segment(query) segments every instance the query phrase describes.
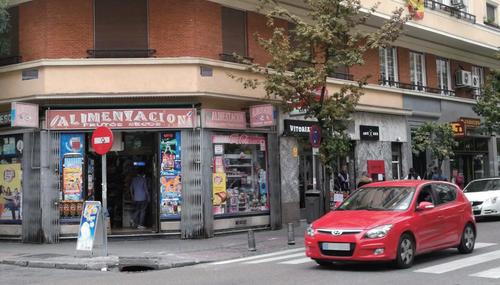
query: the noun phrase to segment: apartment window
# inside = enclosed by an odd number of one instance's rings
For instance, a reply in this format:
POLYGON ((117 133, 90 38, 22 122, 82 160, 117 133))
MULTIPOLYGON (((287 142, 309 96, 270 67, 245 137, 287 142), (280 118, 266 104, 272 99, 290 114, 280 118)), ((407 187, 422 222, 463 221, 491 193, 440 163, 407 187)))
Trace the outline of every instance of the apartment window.
POLYGON ((416 52, 410 52, 410 79, 414 89, 416 90, 423 91, 426 85, 425 62, 425 58, 424 54, 416 52))
POLYGON ((450 65, 449 60, 441 58, 436 59, 437 73, 438 88, 441 89, 441 94, 445 95, 449 95, 448 89, 449 91, 451 86, 450 65))
POLYGON ((221 56, 221 60, 235 61, 233 55, 234 53, 240 56, 246 57, 248 53, 247 52, 247 38, 246 15, 245 11, 238 10, 226 7, 222 7, 222 31, 223 53, 221 56))
POLYGON ((147 4, 147 0, 94 0, 94 19, 95 39, 94 46, 95 50, 89 52, 91 56, 98 57, 147 57, 150 55, 148 49, 147 4))
POLYGON ((480 96, 482 93, 482 89, 484 85, 484 69, 481 67, 476 66, 472 66, 472 75, 475 75, 479 77, 479 88, 474 89, 474 91, 473 91, 475 96, 480 96))
POLYGON ((496 18, 497 8, 495 5, 488 3, 486 3, 486 22, 489 23, 496 23, 497 19, 496 18))
POLYGON ((392 179, 394 180, 398 180, 403 178, 402 171, 401 159, 402 157, 401 147, 401 143, 396 142, 392 142, 391 144, 392 156, 392 160, 391 164, 392 168, 392 179))
POLYGON ((4 33, 0 34, 0 36, 4 41, 4 46, 0 49, 5 49, 5 53, 1 55, 0 60, 0 66, 18 63, 22 60, 19 53, 19 10, 18 6, 17 6, 6 9, 9 14, 9 26, 8 30, 4 33))
POLYGON ((395 86, 398 80, 397 57, 397 51, 395 47, 389 47, 385 48, 380 48, 379 53, 380 73, 382 81, 382 84, 391 86, 395 86))

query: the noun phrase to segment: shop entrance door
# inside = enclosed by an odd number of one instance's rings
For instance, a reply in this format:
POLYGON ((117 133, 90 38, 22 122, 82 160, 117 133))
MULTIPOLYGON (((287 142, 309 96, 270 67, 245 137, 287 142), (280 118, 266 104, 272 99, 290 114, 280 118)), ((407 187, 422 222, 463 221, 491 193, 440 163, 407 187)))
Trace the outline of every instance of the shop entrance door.
MULTIPOLYGON (((111 227, 113 234, 127 234, 133 232, 157 232, 159 227, 158 222, 158 199, 156 183, 157 179, 157 174, 156 167, 157 163, 156 146, 157 136, 153 133, 127 133, 123 135, 125 145, 123 151, 108 152, 107 157, 107 204, 111 227), (144 176, 148 191, 149 201, 146 206, 143 223, 140 220, 140 214, 139 203, 135 202, 131 190, 131 185, 136 176, 144 176)), ((102 201, 101 178, 100 162, 96 164, 96 200, 102 201)))
POLYGON ((456 169, 464 175, 465 181, 465 185, 474 179, 478 179, 483 178, 488 176, 488 154, 458 154, 455 159, 452 165, 452 169, 456 169))

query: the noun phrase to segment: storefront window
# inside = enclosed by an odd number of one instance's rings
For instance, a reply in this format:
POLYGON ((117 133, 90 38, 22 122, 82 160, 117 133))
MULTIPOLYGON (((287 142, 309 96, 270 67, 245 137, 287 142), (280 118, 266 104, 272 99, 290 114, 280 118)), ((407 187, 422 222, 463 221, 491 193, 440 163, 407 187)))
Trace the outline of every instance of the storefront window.
POLYGON ((267 173, 266 140, 264 136, 249 135, 241 134, 235 134, 231 135, 217 135, 212 138, 214 153, 214 162, 212 182, 213 198, 213 213, 216 215, 249 213, 267 211, 269 210, 269 197, 267 173))
POLYGON ((83 202, 85 198, 84 183, 84 170, 85 148, 85 134, 81 133, 63 133, 60 138, 60 170, 62 182, 61 187, 59 209, 61 218, 66 218, 79 217, 83 206, 83 202))
POLYGON ((182 195, 181 170, 181 132, 170 132, 168 133, 162 133, 160 139, 160 178, 161 199, 160 203, 161 207, 160 214, 161 218, 180 218, 181 211, 182 195))
POLYGON ((21 181, 22 177, 21 164, 21 158, 23 147, 22 135, 14 135, 12 136, 0 136, 0 222, 7 221, 19 221, 22 217, 22 188, 21 181))

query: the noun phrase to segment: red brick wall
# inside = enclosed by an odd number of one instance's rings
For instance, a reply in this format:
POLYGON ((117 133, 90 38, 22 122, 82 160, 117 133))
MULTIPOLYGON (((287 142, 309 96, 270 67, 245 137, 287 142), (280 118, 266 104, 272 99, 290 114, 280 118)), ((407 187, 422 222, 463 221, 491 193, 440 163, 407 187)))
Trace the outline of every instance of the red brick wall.
POLYGON ((404 83, 411 83, 410 74, 410 50, 405 48, 399 47, 397 49, 398 66, 399 80, 397 81, 404 83))
POLYGON ((84 58, 88 54, 85 52, 93 47, 93 30, 92 26, 93 20, 92 0, 38 0, 25 3, 20 6, 20 53, 23 58, 23 61, 27 61, 44 58, 84 58))
MULTIPOLYGON (((255 62, 263 65, 270 61, 270 55, 259 45, 255 34, 258 33, 262 38, 267 39, 272 36, 272 30, 266 26, 267 20, 267 16, 253 12, 247 12, 247 33, 248 51, 249 57, 253 58, 255 62)), ((279 19, 275 19, 275 26, 287 30, 288 26, 287 22, 279 19)))
POLYGON ((363 65, 359 65, 353 66, 349 68, 349 72, 353 75, 355 81, 356 80, 360 79, 368 75, 371 75, 368 79, 368 83, 373 84, 377 84, 380 76, 379 63, 379 53, 378 49, 373 49, 366 52, 364 56, 365 63, 363 65))
POLYGON ((219 5, 211 2, 200 0, 149 0, 149 47, 156 50, 156 57, 197 56, 218 59, 219 55, 222 51, 221 9, 219 5))

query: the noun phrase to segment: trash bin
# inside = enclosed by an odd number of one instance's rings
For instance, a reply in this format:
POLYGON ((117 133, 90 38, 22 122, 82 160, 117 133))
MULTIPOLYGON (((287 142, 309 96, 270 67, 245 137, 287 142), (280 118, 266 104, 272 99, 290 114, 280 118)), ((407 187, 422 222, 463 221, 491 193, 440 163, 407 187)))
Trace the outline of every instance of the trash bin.
POLYGON ((309 190, 305 192, 306 211, 307 215, 306 216, 308 224, 312 222, 320 217, 320 194, 321 192, 317 190, 309 190))

